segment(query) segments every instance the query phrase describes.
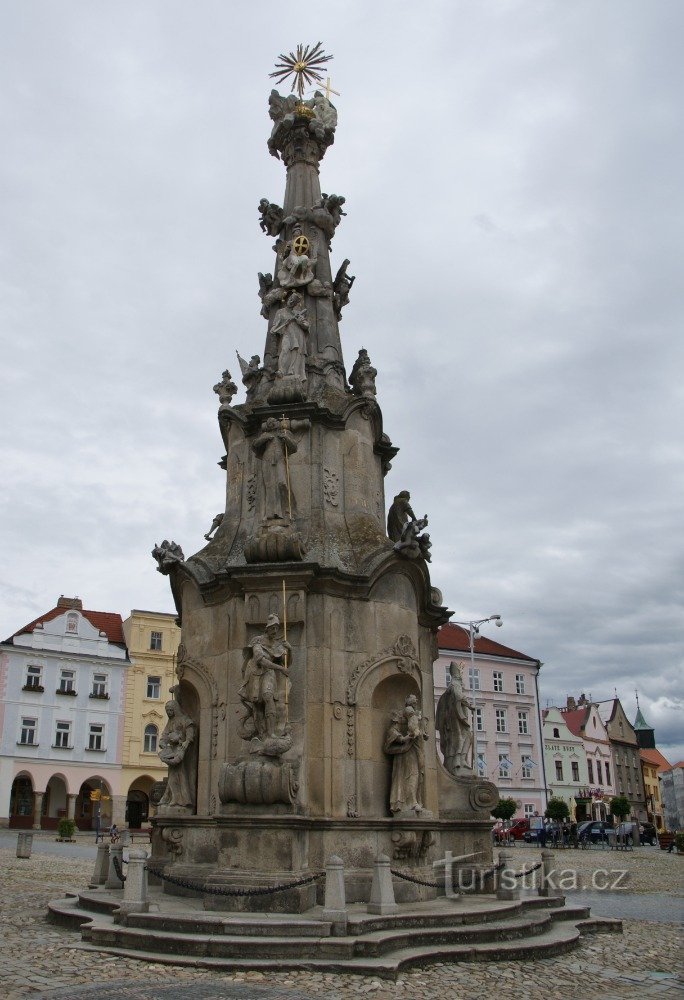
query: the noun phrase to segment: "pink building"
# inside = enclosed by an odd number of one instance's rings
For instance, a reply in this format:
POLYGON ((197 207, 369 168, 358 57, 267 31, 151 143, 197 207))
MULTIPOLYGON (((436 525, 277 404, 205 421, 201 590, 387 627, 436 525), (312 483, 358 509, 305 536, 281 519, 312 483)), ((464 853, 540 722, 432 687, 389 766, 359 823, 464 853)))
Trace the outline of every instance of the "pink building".
POLYGON ((438 658, 434 664, 434 684, 436 701, 445 690, 449 666, 452 661, 461 666, 464 689, 473 704, 473 730, 476 747, 475 764, 479 774, 488 778, 496 784, 502 797, 515 798, 518 807, 516 817, 531 817, 536 814, 543 815, 547 802, 538 693, 538 675, 541 665, 540 661, 483 636, 475 637, 473 661, 471 662, 468 630, 448 623, 438 633, 438 658))

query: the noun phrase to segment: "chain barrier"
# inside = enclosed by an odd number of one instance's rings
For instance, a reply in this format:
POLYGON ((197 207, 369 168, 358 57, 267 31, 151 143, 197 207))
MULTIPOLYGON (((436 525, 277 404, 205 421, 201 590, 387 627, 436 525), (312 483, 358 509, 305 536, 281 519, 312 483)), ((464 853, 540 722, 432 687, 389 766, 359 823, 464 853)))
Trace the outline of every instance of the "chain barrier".
POLYGON ((126 881, 126 877, 123 873, 121 865, 117 856, 112 854, 112 863, 118 879, 123 883, 126 881))
MULTIPOLYGON (((390 869, 391 874, 399 878, 412 883, 432 888, 444 888, 445 884, 445 878, 436 882, 420 879, 395 869, 390 869)), ((478 873, 479 881, 483 881, 490 877, 503 868, 505 864, 501 863, 491 869, 478 873)))
POLYGON ((321 872, 287 884, 280 884, 275 886, 250 889, 230 889, 225 887, 213 886, 199 883, 169 875, 160 870, 153 868, 148 863, 147 868, 148 873, 174 885, 206 894, 243 897, 267 895, 285 891, 315 882, 325 876, 325 872, 321 872))
POLYGON ((542 867, 542 862, 538 862, 537 864, 524 871, 514 873, 514 878, 521 878, 526 876, 532 873, 542 867))

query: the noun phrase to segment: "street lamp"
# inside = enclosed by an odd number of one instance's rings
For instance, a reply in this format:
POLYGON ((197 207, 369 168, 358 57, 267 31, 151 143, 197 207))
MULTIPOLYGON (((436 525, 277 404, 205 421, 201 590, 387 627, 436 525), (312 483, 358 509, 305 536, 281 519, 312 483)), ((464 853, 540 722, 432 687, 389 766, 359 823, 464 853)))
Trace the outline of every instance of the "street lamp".
POLYGON ((503 623, 501 615, 495 614, 483 619, 464 622, 455 621, 451 623, 468 629, 469 635, 470 660, 471 670, 471 677, 474 677, 474 648, 475 638, 479 635, 481 626, 489 622, 494 622, 497 627, 502 627, 503 623))

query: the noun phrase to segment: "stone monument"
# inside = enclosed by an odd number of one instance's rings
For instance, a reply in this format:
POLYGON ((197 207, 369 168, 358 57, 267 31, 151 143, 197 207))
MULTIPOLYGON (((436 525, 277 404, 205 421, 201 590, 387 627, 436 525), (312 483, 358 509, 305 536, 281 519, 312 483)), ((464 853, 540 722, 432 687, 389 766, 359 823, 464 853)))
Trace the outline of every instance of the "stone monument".
MULTIPOLYGON (((203 548, 186 559, 179 544, 165 540, 153 550, 159 571, 168 575, 182 630, 177 667, 178 682, 160 749, 170 774, 153 826, 153 864, 207 887, 263 888, 297 881, 323 869, 332 855, 344 859, 346 900, 368 900, 376 858, 385 856, 429 877, 435 858, 476 853, 483 865, 491 859, 490 811, 497 801, 496 787, 475 775, 460 742, 443 767, 436 748, 433 675, 437 628, 451 616, 430 580, 427 517, 415 518, 405 490, 394 499, 387 532, 384 478, 398 450, 385 432, 375 384, 378 373, 362 349, 347 381, 339 324, 353 282, 345 256, 334 273, 331 258, 348 208, 343 196, 321 193, 318 169, 336 134, 337 111, 322 90, 304 100, 300 63, 292 69, 299 94, 270 93, 268 151, 285 165, 283 207, 264 197, 258 203, 259 226, 275 247, 270 272, 259 274, 259 297, 265 332, 238 346, 252 361, 238 356, 248 399, 233 404, 237 388, 226 368, 216 386, 226 479, 225 511, 214 517, 203 548)), ((250 907, 300 912, 316 902, 314 882, 274 894, 250 897, 250 907)), ((245 907, 241 897, 206 894, 206 907, 245 907)), ((402 881, 396 898, 418 898, 430 890, 402 881)), ((388 252, 378 231, 378 252, 388 252)))

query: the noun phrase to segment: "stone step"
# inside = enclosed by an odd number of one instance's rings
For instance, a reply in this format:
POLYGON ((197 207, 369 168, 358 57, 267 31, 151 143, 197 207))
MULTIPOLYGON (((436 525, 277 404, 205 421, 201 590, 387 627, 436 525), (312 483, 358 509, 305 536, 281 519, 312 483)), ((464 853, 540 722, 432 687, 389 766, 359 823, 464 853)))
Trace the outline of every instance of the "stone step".
POLYGON ((580 931, 566 922, 552 925, 543 933, 527 939, 456 945, 448 944, 407 948, 381 957, 333 958, 247 958, 171 954, 155 950, 153 941, 149 939, 146 951, 102 944, 83 946, 84 950, 92 950, 161 964, 188 965, 196 968, 219 969, 223 971, 247 971, 279 972, 310 971, 364 975, 393 980, 404 969, 441 962, 533 960, 557 955, 576 948, 580 940, 580 931))
POLYGON ((193 914, 156 913, 132 914, 128 916, 126 924, 129 928, 149 928, 169 932, 240 936, 269 937, 321 938, 330 936, 332 924, 327 921, 285 917, 255 916, 227 916, 197 912, 193 914))

